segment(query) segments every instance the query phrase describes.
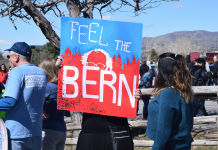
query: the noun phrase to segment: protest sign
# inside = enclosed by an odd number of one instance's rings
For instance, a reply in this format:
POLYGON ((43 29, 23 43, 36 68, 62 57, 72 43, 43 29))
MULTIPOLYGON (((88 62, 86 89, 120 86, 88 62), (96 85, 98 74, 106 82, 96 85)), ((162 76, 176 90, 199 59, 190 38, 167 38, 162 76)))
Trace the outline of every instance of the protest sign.
POLYGON ((58 109, 90 113, 113 116, 135 118, 136 114, 137 101, 134 97, 134 92, 138 85, 139 75, 139 67, 141 50, 142 34, 142 24, 138 23, 123 22, 81 18, 63 17, 61 19, 61 46, 60 55, 63 60, 63 67, 59 70, 58 93, 58 109))

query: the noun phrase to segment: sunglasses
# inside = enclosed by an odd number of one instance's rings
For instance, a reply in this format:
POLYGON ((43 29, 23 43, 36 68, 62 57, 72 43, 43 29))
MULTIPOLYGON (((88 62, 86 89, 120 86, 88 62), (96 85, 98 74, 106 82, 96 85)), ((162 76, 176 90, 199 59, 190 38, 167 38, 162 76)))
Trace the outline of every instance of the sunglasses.
POLYGON ((9 60, 11 56, 16 55, 14 54, 10 55, 7 55, 7 57, 9 60))

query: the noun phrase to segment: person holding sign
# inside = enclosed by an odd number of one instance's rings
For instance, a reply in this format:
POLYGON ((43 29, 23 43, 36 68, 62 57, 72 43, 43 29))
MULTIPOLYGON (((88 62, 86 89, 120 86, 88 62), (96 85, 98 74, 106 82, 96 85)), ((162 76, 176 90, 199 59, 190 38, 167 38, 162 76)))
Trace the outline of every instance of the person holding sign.
MULTIPOLYGON (((82 130, 80 133, 78 140, 77 146, 77 150, 129 150, 134 150, 132 138, 129 128, 127 118, 118 117, 101 115, 88 113, 83 113, 82 130), (115 133, 113 138, 112 136, 112 132, 116 133, 116 136, 115 133)), ((141 97, 141 90, 137 89, 134 96, 138 101, 141 97)), ((60 68, 64 65, 62 65, 61 57, 58 57, 56 64, 57 67, 60 68)))
POLYGON ((46 58, 40 65, 40 69, 41 68, 45 71, 47 78, 47 82, 48 82, 46 87, 45 100, 43 108, 43 122, 42 131, 43 129, 42 136, 42 142, 43 140, 42 146, 42 150, 52 150, 50 149, 64 150, 65 143, 66 137, 66 124, 64 120, 64 116, 65 112, 64 110, 58 110, 57 107, 57 87, 58 75, 58 71, 55 65, 55 60, 50 58, 46 58))
POLYGON ((8 144, 9 150, 22 150, 26 149, 31 150, 37 150, 41 149, 42 122, 43 104, 44 104, 45 92, 47 81, 46 75, 43 69, 39 68, 32 64, 30 64, 30 60, 32 52, 30 46, 24 42, 16 42, 11 48, 7 50, 9 53, 7 57, 9 60, 10 64, 13 68, 10 73, 5 87, 5 92, 2 99, 0 101, 0 111, 7 110, 6 116, 4 120, 8 133, 8 137, 9 141, 8 144))
POLYGON ((146 134, 150 139, 154 140, 152 150, 190 150, 193 139, 191 133, 193 126, 193 93, 191 87, 191 76, 187 67, 184 57, 180 55, 176 55, 172 53, 164 53, 159 56, 157 71, 158 73, 156 83, 156 92, 152 94, 154 97, 149 104, 148 109, 148 118, 146 134))

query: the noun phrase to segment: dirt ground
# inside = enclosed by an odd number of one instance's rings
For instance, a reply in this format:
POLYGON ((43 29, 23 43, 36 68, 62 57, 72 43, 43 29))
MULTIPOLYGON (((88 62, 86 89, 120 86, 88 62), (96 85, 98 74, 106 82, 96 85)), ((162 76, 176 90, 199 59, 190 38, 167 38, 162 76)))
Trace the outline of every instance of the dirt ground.
MULTIPOLYGON (((212 133, 217 133, 217 130, 209 130, 205 131, 199 130, 195 130, 191 133, 194 140, 205 140, 205 139, 204 135, 212 133)), ((145 133, 146 129, 133 129, 132 132, 134 141, 135 140, 151 140, 143 133, 145 133)), ((218 150, 218 146, 192 146, 191 150, 218 150)), ((150 147, 135 147, 134 150, 152 150, 152 148, 150 147)))

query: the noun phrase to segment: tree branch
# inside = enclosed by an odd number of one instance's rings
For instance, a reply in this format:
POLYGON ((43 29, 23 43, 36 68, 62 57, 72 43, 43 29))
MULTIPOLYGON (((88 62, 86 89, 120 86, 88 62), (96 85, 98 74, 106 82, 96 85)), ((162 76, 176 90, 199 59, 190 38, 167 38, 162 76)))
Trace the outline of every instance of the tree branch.
POLYGON ((65 2, 65 0, 52 0, 54 1, 50 1, 46 3, 38 4, 33 4, 38 8, 44 8, 50 6, 52 6, 56 4, 61 2, 65 2))
POLYGON ((50 23, 40 12, 31 2, 30 0, 24 0, 22 1, 23 7, 23 8, 27 13, 28 14, 30 15, 36 24, 41 30, 47 39, 56 47, 59 52, 60 50, 60 39, 58 35, 56 33, 52 28, 51 24, 50 23))

